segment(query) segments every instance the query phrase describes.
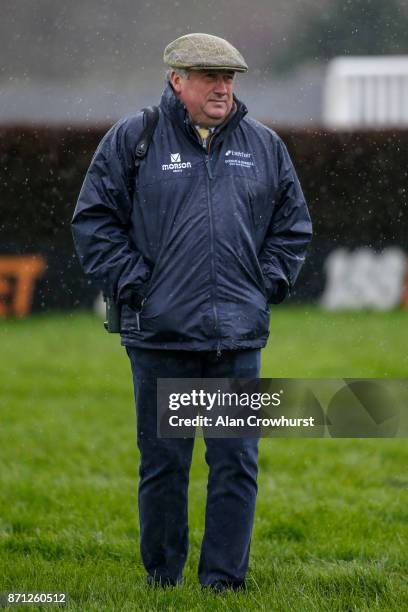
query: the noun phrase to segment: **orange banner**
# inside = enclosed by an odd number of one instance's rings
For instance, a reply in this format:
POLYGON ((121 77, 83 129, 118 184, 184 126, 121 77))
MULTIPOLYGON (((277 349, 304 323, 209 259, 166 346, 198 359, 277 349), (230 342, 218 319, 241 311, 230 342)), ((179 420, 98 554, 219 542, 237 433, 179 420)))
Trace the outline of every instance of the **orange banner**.
POLYGON ((47 265, 45 259, 39 255, 32 255, 28 256, 0 256, 0 317, 12 316, 23 317, 27 315, 31 310, 35 283, 45 270, 47 265))

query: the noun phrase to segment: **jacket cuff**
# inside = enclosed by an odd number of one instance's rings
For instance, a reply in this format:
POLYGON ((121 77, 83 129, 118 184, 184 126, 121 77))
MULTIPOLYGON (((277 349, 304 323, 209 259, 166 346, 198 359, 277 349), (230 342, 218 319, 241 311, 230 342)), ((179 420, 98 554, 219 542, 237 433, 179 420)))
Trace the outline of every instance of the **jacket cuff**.
POLYGON ((137 282, 130 282, 118 287, 117 297, 116 300, 118 304, 124 304, 135 307, 145 299, 148 286, 149 285, 152 273, 151 269, 146 262, 142 262, 142 264, 138 271, 138 278, 137 282))
POLYGON ((145 294, 142 288, 137 291, 137 293, 133 288, 128 288, 120 293, 121 295, 118 301, 118 305, 127 305, 135 309, 140 309, 142 306, 145 299, 145 294))
POLYGON ((269 304, 279 304, 287 297, 290 292, 290 287, 288 283, 285 279, 277 277, 270 277, 264 278, 267 296, 267 300, 269 304))

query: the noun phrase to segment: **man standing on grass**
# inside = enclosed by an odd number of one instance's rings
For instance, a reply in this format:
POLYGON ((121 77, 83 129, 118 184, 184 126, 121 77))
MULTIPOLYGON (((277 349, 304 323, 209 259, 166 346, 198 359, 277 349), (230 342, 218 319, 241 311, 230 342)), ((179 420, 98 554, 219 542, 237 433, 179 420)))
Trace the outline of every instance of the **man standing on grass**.
MULTIPOLYGON (((259 378, 261 348, 265 346, 269 335, 269 305, 281 302, 290 291, 300 271, 311 236, 311 222, 301 188, 285 145, 273 131, 248 116, 246 106, 233 94, 235 73, 248 71, 242 55, 226 40, 206 34, 187 34, 167 45, 163 58, 169 68, 158 121, 148 152, 135 176, 135 150, 143 128, 143 113, 123 119, 113 126, 100 143, 84 181, 72 223, 74 239, 83 268, 121 308, 121 337, 131 362, 137 408, 138 446, 141 454, 139 496, 141 553, 149 584, 174 585, 181 581, 188 548, 187 500, 189 474, 194 438, 165 439, 156 437, 156 378, 259 378)), ((205 527, 199 566, 200 584, 219 591, 244 587, 256 502, 258 438, 229 439, 206 438, 206 460, 209 466, 205 527)))

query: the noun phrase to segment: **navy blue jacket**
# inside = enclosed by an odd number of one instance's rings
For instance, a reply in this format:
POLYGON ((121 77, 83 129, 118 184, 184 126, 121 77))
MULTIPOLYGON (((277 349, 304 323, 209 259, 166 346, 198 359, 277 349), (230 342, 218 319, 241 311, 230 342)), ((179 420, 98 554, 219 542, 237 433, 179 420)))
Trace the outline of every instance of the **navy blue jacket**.
POLYGON ((72 223, 75 246, 84 270, 109 295, 122 305, 121 328, 122 344, 147 348, 199 350, 244 349, 265 346, 269 332, 269 303, 279 303, 291 290, 303 263, 307 246, 311 238, 311 223, 306 203, 286 147, 276 133, 248 116, 246 107, 235 97, 236 111, 225 125, 215 131, 208 152, 200 144, 184 108, 168 84, 160 102, 160 117, 146 157, 141 164, 136 181, 134 152, 143 126, 143 113, 121 120, 112 127, 98 146, 82 186, 72 223), (141 295, 145 299, 141 309, 133 306, 141 295))

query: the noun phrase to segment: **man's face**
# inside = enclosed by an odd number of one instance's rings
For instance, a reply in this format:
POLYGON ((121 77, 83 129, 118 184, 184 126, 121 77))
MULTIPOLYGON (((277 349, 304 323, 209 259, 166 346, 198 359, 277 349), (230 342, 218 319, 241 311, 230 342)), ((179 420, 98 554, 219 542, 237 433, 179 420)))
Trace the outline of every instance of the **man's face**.
POLYGON ((233 86, 234 72, 225 70, 214 70, 204 71, 188 70, 188 78, 183 78, 174 71, 171 74, 170 79, 174 90, 187 109, 191 117, 194 122, 207 127, 214 126, 222 123, 231 110, 233 105, 233 86))

